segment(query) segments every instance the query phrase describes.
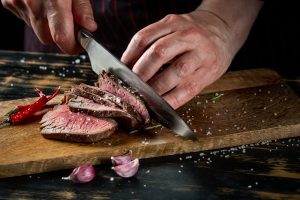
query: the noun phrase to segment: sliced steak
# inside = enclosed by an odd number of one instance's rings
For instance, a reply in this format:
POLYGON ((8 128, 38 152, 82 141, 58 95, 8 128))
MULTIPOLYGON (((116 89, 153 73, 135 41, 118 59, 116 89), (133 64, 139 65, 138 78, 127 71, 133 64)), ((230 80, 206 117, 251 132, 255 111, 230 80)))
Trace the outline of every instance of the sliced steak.
POLYGON ((98 82, 97 82, 96 86, 102 90, 106 91, 116 96, 121 98, 122 100, 123 101, 132 106, 135 111, 140 115, 143 120, 144 124, 148 124, 150 121, 150 116, 148 111, 144 103, 140 97, 133 90, 128 87, 126 87, 122 81, 118 79, 113 75, 109 73, 103 71, 99 78, 98 82))
POLYGON ((76 112, 80 112, 96 117, 103 118, 116 118, 116 119, 120 124, 122 126, 127 129, 132 129, 140 127, 141 123, 133 116, 125 110, 116 107, 112 107, 101 104, 96 103, 92 100, 78 96, 77 96, 70 99, 69 98, 68 107, 69 105, 71 111, 76 112))
POLYGON ((69 106, 65 105, 58 105, 51 111, 50 111, 44 115, 41 121, 41 133, 45 138, 62 140, 74 142, 92 143, 108 137, 114 133, 117 128, 117 124, 116 121, 110 118, 98 118, 80 113, 75 113, 70 111, 69 106))
POLYGON ((142 123, 142 120, 139 114, 136 113, 134 109, 130 105, 123 101, 122 100, 121 98, 114 95, 108 92, 102 90, 96 87, 85 85, 87 84, 80 84, 79 87, 76 87, 71 90, 71 94, 73 94, 92 100, 96 103, 101 104, 112 107, 117 107, 123 110, 128 113, 133 117, 137 119, 138 121, 142 123))
POLYGON ((93 94, 79 87, 73 87, 69 93, 70 94, 66 94, 71 97, 69 97, 67 102, 69 102, 70 99, 77 96, 83 97, 94 101, 96 103, 107 106, 114 108, 119 108, 120 106, 106 98, 105 97, 93 94))

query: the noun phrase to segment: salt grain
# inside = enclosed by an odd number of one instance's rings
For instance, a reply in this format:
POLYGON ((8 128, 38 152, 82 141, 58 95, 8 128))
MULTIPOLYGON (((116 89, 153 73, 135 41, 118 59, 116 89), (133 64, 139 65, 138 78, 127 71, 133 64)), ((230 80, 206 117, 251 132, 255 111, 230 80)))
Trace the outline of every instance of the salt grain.
POLYGON ((207 130, 206 135, 212 135, 212 134, 209 130, 208 132, 207 130))
POLYGON ((84 60, 86 59, 86 55, 80 55, 80 57, 83 61, 84 60))
POLYGON ((23 57, 24 58, 20 59, 20 62, 23 63, 25 62, 25 58, 23 57))
POLYGON ((81 60, 80 62, 80 59, 76 59, 75 62, 76 64, 80 64, 81 60))

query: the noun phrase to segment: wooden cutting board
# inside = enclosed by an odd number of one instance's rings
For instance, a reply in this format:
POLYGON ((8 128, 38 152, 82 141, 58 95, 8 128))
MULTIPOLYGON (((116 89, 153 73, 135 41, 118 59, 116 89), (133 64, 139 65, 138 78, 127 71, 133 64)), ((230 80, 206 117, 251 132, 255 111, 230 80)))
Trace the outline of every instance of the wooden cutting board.
MULTIPOLYGON (((129 149, 133 150, 134 156, 140 158, 146 158, 201 151, 241 145, 276 139, 300 136, 300 104, 299 98, 280 78, 276 72, 266 69, 256 69, 228 73, 179 110, 178 113, 186 120, 199 136, 199 141, 192 141, 177 137, 165 128, 158 128, 129 135, 121 130, 108 139, 94 144, 87 144, 71 143, 46 139, 41 136, 38 121, 16 126, 7 127, 0 129, 0 177, 2 178, 57 170, 75 167, 82 163, 89 162, 93 164, 100 164, 104 162, 108 162, 111 156, 121 154, 129 149), (212 97, 217 92, 224 95, 213 102, 212 97)), ((16 105, 31 103, 35 98, 24 99, 0 102, 0 114, 2 115, 16 105)), ((55 99, 53 103, 60 102, 61 96, 55 99)))

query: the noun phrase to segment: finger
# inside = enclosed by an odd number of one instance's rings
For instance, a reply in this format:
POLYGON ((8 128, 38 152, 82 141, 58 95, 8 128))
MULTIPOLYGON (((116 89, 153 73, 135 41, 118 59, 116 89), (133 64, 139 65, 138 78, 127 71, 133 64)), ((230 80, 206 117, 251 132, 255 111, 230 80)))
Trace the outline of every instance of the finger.
POLYGON ((22 10, 19 9, 20 3, 19 1, 14 1, 12 2, 7 0, 3 0, 1 1, 3 6, 3 7, 10 11, 19 18, 24 20, 25 21, 25 19, 23 17, 23 16, 20 11, 22 10))
POLYGON ((64 53, 70 54, 74 54, 79 52, 80 50, 79 46, 77 44, 75 37, 74 28, 74 24, 72 10, 72 1, 70 0, 60 1, 62 0, 53 0, 51 1, 47 1, 47 17, 49 25, 50 32, 53 40, 64 53))
POLYGON ((24 8, 26 8, 26 12, 25 17, 26 15, 30 22, 30 25, 40 41, 44 44, 48 44, 53 43, 52 37, 50 31, 47 19, 44 15, 44 13, 42 5, 42 1, 24 1, 24 8))
POLYGON ((49 44, 53 43, 53 41, 52 36, 50 31, 49 26, 47 19, 39 19, 35 20, 31 19, 31 26, 33 30, 37 36, 40 41, 44 44, 49 44))
POLYGON ((181 17, 177 15, 167 15, 165 18, 144 28, 134 35, 125 51, 121 57, 121 61, 130 66, 132 66, 149 46, 154 42, 160 38, 169 34, 173 32, 179 27, 180 27, 179 20, 181 20, 181 17))
POLYGON ((179 36, 181 35, 178 33, 172 33, 162 38, 157 41, 152 45, 145 52, 139 59, 133 67, 133 72, 135 72, 142 80, 147 81, 159 70, 161 66, 174 58, 179 55, 192 49, 193 45, 190 44, 186 41, 181 41, 179 36))
POLYGON ((176 109, 183 105, 193 98, 194 96, 198 94, 207 86, 213 82, 213 78, 209 72, 208 68, 199 68, 196 72, 187 77, 186 79, 173 90, 163 96, 164 99, 175 109, 176 109))
POLYGON ((97 29, 97 25, 94 19, 93 12, 90 0, 74 0, 72 5, 73 11, 74 20, 81 26, 89 31, 93 32, 94 31, 97 29))
POLYGON ((189 76, 197 70, 200 66, 201 61, 201 57, 198 56, 197 53, 187 52, 178 58, 168 67, 157 75, 153 76, 155 77, 149 81, 149 85, 159 94, 161 95, 171 90, 172 89, 179 83, 188 76, 189 76))

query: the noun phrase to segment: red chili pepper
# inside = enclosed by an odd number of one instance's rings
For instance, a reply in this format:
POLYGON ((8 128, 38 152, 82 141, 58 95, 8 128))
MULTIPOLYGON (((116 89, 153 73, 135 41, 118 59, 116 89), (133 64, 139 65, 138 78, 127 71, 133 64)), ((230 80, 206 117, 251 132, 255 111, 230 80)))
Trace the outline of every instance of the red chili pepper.
POLYGON ((30 117, 35 113, 43 109, 43 108, 46 104, 49 101, 53 98, 59 93, 60 89, 60 87, 58 87, 54 93, 50 96, 47 97, 44 93, 37 88, 35 88, 35 91, 39 94, 40 98, 32 104, 27 105, 23 106, 17 106, 17 108, 11 112, 10 112, 9 116, 9 120, 10 124, 16 124, 30 117))

